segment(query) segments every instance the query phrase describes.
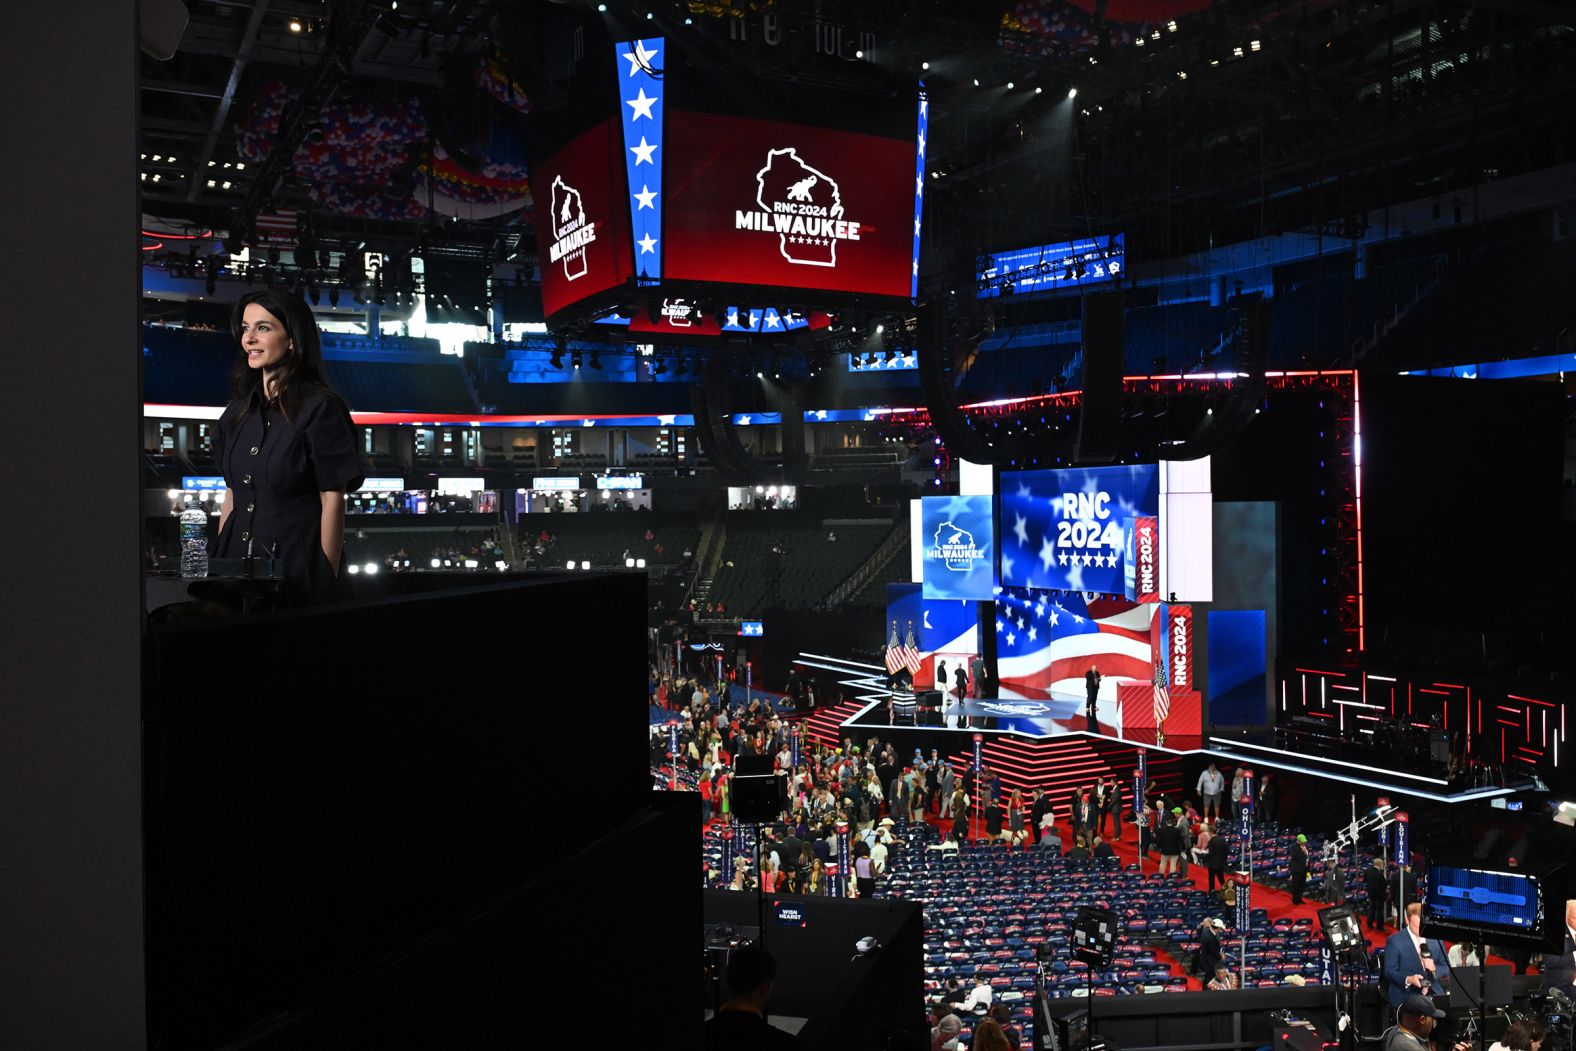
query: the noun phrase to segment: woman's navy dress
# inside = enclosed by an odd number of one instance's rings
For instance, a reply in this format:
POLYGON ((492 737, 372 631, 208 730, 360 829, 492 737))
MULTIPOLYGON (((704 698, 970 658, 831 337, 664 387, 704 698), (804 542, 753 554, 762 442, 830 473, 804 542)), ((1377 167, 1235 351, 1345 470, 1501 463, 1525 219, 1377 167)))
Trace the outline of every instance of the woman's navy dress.
POLYGON ((336 567, 331 565, 321 549, 321 492, 336 490, 353 491, 362 484, 364 472, 356 441, 356 430, 345 404, 332 390, 313 390, 304 395, 294 418, 288 420, 278 406, 264 404, 259 386, 249 397, 230 402, 215 429, 214 455, 232 496, 233 508, 215 544, 215 557, 236 558, 251 554, 264 559, 276 543, 276 573, 290 582, 292 597, 305 602, 331 601, 338 594, 336 567))

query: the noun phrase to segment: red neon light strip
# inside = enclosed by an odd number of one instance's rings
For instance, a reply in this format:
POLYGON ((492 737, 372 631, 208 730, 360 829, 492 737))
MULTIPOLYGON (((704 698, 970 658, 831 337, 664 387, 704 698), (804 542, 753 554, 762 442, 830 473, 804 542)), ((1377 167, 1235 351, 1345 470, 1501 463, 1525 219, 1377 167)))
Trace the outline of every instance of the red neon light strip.
POLYGON ((1453 684, 1441 682, 1436 682, 1432 685, 1460 689, 1465 689, 1465 686, 1460 684, 1453 684))
POLYGON ((1507 693, 1507 698, 1525 701, 1530 703, 1542 705, 1550 708, 1557 707, 1554 703, 1507 693))
POLYGON ((1358 687, 1340 684, 1332 684, 1331 689, 1346 690, 1354 692, 1360 692, 1358 687))
POLYGON ((1296 667, 1295 671, 1311 674, 1336 677, 1344 677, 1345 673, 1340 671, 1327 671, 1308 668, 1296 667))
POLYGON ((1513 707, 1502 705, 1497 705, 1498 710, 1515 714, 1522 710, 1513 707))
POLYGON ((1448 691, 1438 690, 1427 688, 1423 688, 1418 692, 1443 696, 1448 696, 1448 691))

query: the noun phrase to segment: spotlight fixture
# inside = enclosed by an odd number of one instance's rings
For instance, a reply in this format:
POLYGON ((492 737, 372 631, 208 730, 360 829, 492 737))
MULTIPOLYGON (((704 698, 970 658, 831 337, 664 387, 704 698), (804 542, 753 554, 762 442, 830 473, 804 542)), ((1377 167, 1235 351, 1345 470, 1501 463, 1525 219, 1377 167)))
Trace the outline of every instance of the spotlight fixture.
POLYGON ((287 24, 289 31, 293 33, 299 33, 303 31, 304 26, 302 21, 297 18, 291 18, 287 24))
POLYGON ((582 355, 580 351, 576 350, 572 353, 571 360, 572 369, 579 370, 582 366, 582 355))
POLYGON ((1014 82, 1010 81, 1006 85, 1007 90, 1013 90, 1015 86, 1014 82))
POLYGON ((975 77, 972 82, 974 87, 980 87, 980 81, 975 77))
POLYGON ((1072 99, 1076 98, 1078 92, 1076 87, 1071 87, 1067 94, 1067 99, 1072 99))
POLYGON ((923 61, 921 65, 923 70, 929 70, 931 64, 927 61, 923 61))
POLYGON ((1039 86, 1036 86, 1034 93, 1038 95, 1043 93, 1043 88, 1039 86))

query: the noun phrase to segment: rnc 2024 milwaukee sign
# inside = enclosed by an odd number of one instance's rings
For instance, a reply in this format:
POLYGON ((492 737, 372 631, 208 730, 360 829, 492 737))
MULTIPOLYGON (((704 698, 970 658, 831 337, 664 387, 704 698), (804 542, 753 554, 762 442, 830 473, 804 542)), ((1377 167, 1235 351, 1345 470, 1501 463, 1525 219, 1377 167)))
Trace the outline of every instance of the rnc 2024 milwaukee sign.
POLYGON ((994 531, 991 496, 958 496, 954 497, 927 497, 922 499, 923 597, 929 599, 992 599, 996 585, 994 531))

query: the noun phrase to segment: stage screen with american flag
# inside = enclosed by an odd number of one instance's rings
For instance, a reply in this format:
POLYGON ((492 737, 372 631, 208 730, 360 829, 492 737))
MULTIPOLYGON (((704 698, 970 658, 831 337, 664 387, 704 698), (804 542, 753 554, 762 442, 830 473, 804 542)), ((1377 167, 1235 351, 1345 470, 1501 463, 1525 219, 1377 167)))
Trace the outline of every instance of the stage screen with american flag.
POLYGON ((1004 587, 996 603, 997 660, 1000 698, 1039 700, 1051 706, 1057 719, 1082 716, 1086 697, 1085 674, 1094 667, 1100 672, 1099 717, 1102 723, 1118 724, 1117 688, 1119 681, 1153 682, 1154 674, 1152 628, 1157 606, 1115 598, 1086 599, 1082 593, 1004 587))

